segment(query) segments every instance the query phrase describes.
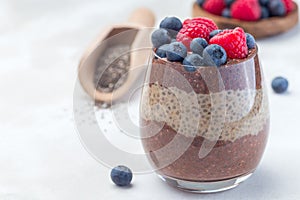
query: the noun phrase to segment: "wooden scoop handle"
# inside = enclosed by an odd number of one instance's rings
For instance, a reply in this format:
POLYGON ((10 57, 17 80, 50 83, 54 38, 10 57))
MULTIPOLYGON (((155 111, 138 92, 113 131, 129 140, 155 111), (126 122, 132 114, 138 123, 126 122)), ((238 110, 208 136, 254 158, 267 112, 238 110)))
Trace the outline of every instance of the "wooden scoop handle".
POLYGON ((128 19, 128 22, 131 23, 146 27, 153 27, 155 23, 155 17, 152 11, 146 8, 139 8, 133 11, 128 19))

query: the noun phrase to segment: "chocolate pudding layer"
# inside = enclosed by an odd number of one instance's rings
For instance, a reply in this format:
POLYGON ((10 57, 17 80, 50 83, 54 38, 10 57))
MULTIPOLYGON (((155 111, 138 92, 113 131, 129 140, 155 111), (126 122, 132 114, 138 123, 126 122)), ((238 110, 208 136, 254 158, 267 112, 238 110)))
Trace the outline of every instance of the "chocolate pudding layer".
POLYGON ((163 59, 153 59, 151 68, 148 72, 146 79, 150 83, 144 87, 141 105, 141 123, 143 128, 141 130, 143 146, 151 162, 160 174, 183 180, 198 181, 215 181, 233 178, 254 171, 262 156, 267 140, 269 125, 269 118, 268 101, 262 81, 262 74, 257 55, 257 48, 251 50, 246 59, 238 60, 229 60, 226 65, 219 67, 200 67, 194 72, 187 72, 181 63, 169 62, 163 59), (213 144, 207 155, 201 157, 199 153, 201 148, 208 144, 213 144))
MULTIPOLYGON (((179 134, 173 129, 167 125, 164 125, 162 129, 154 136, 143 140, 144 148, 148 154, 152 165, 157 169, 160 174, 183 180, 196 181, 216 181, 228 179, 253 172, 259 163, 264 151, 267 139, 269 128, 269 122, 267 121, 261 131, 256 135, 246 135, 233 141, 218 140, 209 154, 205 157, 201 159, 199 157, 199 152, 205 138, 200 136, 194 138, 189 146, 178 159, 165 166, 163 165, 168 162, 161 159, 164 158, 169 159, 170 155, 178 150, 184 149, 186 147, 180 147, 180 142, 173 146, 175 148, 168 148, 158 152, 156 152, 169 144, 176 135, 183 141, 189 140, 183 135, 179 134)), ((147 129, 151 135, 154 129, 155 131, 155 124, 144 121, 142 125, 148 125, 147 129)), ((185 141, 182 145, 186 145, 185 141)))

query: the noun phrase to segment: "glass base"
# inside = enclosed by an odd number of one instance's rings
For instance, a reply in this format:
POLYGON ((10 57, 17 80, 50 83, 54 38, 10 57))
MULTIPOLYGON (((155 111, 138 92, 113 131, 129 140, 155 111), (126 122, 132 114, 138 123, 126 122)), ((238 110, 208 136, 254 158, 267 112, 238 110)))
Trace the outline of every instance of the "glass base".
POLYGON ((231 189, 237 186, 242 182, 249 178, 252 174, 253 173, 249 173, 249 174, 234 178, 220 181, 198 182, 183 180, 178 179, 169 177, 168 176, 158 175, 161 179, 170 185, 178 189, 189 192, 196 193, 212 193, 219 192, 231 189))

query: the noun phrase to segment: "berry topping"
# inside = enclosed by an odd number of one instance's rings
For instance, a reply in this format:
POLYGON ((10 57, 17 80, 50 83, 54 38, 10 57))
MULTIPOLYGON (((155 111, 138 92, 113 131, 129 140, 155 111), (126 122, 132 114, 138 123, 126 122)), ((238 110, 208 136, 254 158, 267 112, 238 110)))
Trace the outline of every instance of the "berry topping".
POLYGON ((225 2, 224 0, 206 0, 203 4, 202 8, 209 12, 213 14, 220 15, 221 15, 222 12, 225 7, 226 7, 225 2))
POLYGON ((121 186, 125 186, 129 185, 132 179, 132 173, 130 169, 128 167, 124 166, 116 166, 118 167, 113 168, 110 175, 112 180, 116 185, 121 186))
POLYGON ((169 30, 173 30, 178 32, 182 27, 182 23, 181 22, 178 18, 174 17, 167 17, 165 18, 164 18, 161 22, 159 27, 162 28, 169 30))
POLYGON ((184 69, 189 72, 193 72, 196 71, 197 68, 194 66, 188 65, 184 65, 184 69))
POLYGON ((270 15, 268 8, 264 6, 262 6, 261 9, 261 19, 265 19, 271 16, 270 15))
MULTIPOLYGON (((232 18, 241 20, 246 21, 257 21, 261 19, 264 19, 275 16, 284 16, 294 10, 296 5, 293 0, 199 0, 198 5, 207 11, 213 14, 225 17, 226 18, 232 18)), ((192 20, 187 20, 182 24, 189 23, 192 20)))
POLYGON ((179 31, 175 39, 170 37, 170 30, 166 28, 173 28, 172 31, 178 30, 169 24, 176 24, 180 20, 174 17, 166 17, 160 24, 160 29, 156 30, 152 35, 152 40, 154 48, 156 54, 156 58, 165 58, 171 62, 182 62, 184 69, 190 72, 196 71, 197 67, 202 66, 215 66, 219 67, 231 59, 243 59, 247 57, 250 49, 256 48, 256 41, 252 35, 244 32, 242 28, 238 27, 234 29, 219 30, 213 21, 207 18, 200 17, 191 19, 187 19, 182 23, 182 27, 179 31))
POLYGON ((245 58, 248 54, 248 49, 246 41, 246 36, 243 29, 239 27, 236 28, 232 30, 228 29, 227 29, 210 39, 209 43, 212 44, 217 44, 221 46, 225 49, 226 52, 228 57, 232 59, 240 59, 245 58))
POLYGON ((227 55, 226 52, 223 47, 220 46, 216 44, 213 44, 206 47, 203 52, 203 58, 206 65, 216 66, 218 67, 226 63, 227 59, 227 55))
POLYGON ((169 45, 170 44, 166 44, 161 46, 156 50, 156 55, 161 58, 165 58, 166 56, 166 52, 168 51, 169 45))
POLYGON ((158 29, 154 31, 151 36, 151 40, 154 47, 157 48, 165 44, 169 44, 171 41, 171 37, 168 31, 164 29, 158 29))
POLYGON ((190 47, 190 43, 192 40, 192 39, 200 37, 206 39, 208 42, 209 38, 209 33, 214 30, 217 29, 217 25, 211 20, 207 18, 201 17, 197 17, 199 18, 190 19, 186 19, 183 24, 183 27, 179 32, 177 36, 177 41, 183 42, 182 43, 188 48, 190 47))
POLYGON ((202 55, 202 53, 204 49, 208 44, 206 40, 202 38, 194 38, 190 44, 190 48, 193 53, 197 54, 202 55))
POLYGON ((250 34, 249 33, 245 33, 246 35, 246 41, 248 49, 252 49, 255 48, 256 44, 255 38, 250 34))
POLYGON ((205 0, 196 0, 197 4, 200 6, 202 6, 205 0))
POLYGON ((280 94, 286 92, 288 88, 288 80, 286 78, 282 77, 279 76, 279 77, 274 78, 272 82, 272 89, 273 89, 275 93, 279 93, 280 94))
POLYGON ((231 9, 231 16, 234 18, 247 21, 255 21, 259 19, 260 19, 261 14, 261 10, 258 0, 237 0, 232 4, 231 9))
POLYGON ((169 45, 169 48, 167 52, 166 53, 167 59, 170 61, 176 61, 180 62, 184 60, 183 59, 187 56, 187 48, 180 42, 174 42, 169 45))
POLYGON ((270 0, 268 4, 269 11, 272 17, 273 16, 284 16, 286 14, 286 10, 285 6, 281 0, 270 0))
POLYGON ((295 9, 295 5, 293 1, 291 0, 282 0, 284 5, 286 9, 286 13, 289 13, 295 9))
POLYGON ((269 0, 259 0, 259 4, 262 6, 267 6, 269 2, 269 0))
POLYGON ((226 7, 230 7, 235 0, 224 0, 225 2, 226 7))
POLYGON ((212 31, 211 31, 209 35, 209 37, 210 39, 216 35, 222 32, 224 30, 217 29, 212 31))
POLYGON ((177 41, 179 41, 183 43, 186 47, 189 47, 192 40, 192 39, 200 37, 205 39, 208 40, 209 38, 209 31, 207 27, 203 24, 194 23, 190 23, 183 26, 183 27, 180 31, 177 36, 177 41))
POLYGON ((196 67, 203 66, 203 60, 201 56, 197 54, 191 54, 189 55, 184 59, 183 64, 186 71, 192 72, 196 70, 196 67))
POLYGON ((191 19, 187 19, 183 22, 183 26, 185 26, 187 24, 193 23, 202 24, 206 26, 210 32, 216 29, 218 29, 217 24, 216 26, 215 22, 208 18, 204 17, 199 17, 191 19))
POLYGON ((230 18, 231 16, 231 12, 229 8, 225 8, 224 10, 223 8, 222 15, 223 17, 230 18))

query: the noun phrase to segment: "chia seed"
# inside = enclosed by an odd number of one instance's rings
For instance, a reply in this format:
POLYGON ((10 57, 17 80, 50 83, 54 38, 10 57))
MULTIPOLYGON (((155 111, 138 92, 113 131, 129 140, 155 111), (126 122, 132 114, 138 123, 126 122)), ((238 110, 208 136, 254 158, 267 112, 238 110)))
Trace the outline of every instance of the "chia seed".
POLYGON ((122 44, 120 45, 114 45, 107 48, 101 56, 97 62, 97 67, 95 68, 94 79, 94 84, 96 89, 101 92, 108 93, 112 92, 114 90, 119 88, 126 81, 130 64, 130 53, 129 55, 130 45, 122 44))

